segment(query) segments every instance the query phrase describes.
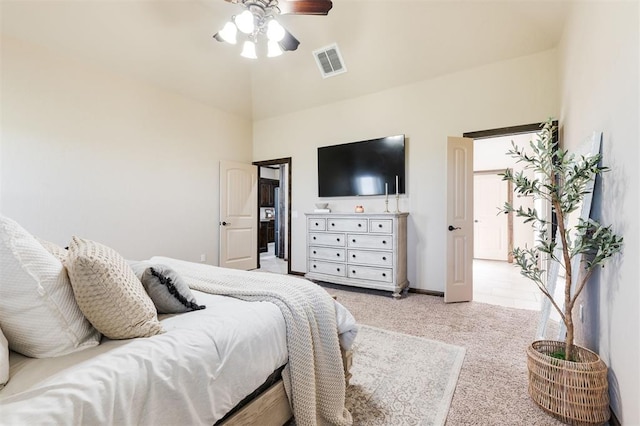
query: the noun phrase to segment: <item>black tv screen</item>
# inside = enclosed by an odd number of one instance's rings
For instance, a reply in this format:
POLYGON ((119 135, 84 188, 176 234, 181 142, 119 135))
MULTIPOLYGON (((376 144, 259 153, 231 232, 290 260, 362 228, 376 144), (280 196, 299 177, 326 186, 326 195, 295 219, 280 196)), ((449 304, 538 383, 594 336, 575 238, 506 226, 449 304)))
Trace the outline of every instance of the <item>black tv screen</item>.
POLYGON ((318 197, 360 196, 369 195, 384 195, 386 182, 389 194, 396 194, 396 175, 398 179, 398 193, 405 193, 405 135, 398 135, 364 141, 318 148, 318 197))

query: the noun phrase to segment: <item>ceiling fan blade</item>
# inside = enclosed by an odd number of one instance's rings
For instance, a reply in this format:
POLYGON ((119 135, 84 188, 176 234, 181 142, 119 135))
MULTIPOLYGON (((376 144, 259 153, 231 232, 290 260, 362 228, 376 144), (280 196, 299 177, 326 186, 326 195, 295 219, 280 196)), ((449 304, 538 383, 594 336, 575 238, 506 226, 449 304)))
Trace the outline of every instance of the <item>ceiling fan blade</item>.
POLYGON ((285 29, 285 35, 283 39, 279 42, 278 43, 283 50, 286 51, 293 51, 297 49, 300 43, 289 31, 285 29))
POLYGON ((327 15, 332 7, 332 0, 280 0, 278 3, 278 8, 282 14, 311 15, 327 15))

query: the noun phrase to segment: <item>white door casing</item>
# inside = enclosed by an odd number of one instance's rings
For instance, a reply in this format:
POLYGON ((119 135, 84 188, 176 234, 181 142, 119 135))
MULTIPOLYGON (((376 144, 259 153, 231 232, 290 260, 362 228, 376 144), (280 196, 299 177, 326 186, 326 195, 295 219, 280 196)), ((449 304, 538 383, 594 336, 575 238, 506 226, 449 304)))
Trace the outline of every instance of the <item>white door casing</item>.
POLYGON ((258 212, 257 203, 258 171, 256 166, 249 164, 221 161, 220 166, 220 233, 219 266, 228 268, 248 270, 257 268, 257 216, 258 212))
POLYGON ((509 196, 509 186, 495 170, 490 172, 474 172, 474 179, 474 254, 474 258, 482 259, 508 261, 509 255, 509 231, 508 222, 509 216, 499 212, 499 208, 503 207, 509 196))
POLYGON ((470 301, 473 297, 473 276, 472 272, 473 252, 473 139, 458 137, 448 137, 447 146, 447 230, 447 267, 444 303, 470 301))

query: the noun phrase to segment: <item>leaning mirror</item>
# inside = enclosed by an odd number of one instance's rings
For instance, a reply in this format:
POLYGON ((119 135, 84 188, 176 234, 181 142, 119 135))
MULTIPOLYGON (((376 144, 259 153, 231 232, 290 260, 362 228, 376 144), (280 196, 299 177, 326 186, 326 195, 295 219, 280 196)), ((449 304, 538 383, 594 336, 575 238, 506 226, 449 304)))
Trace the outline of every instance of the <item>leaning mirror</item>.
MULTIPOLYGON (((558 259, 562 259, 561 239, 555 234, 556 245, 552 256, 541 261, 546 262, 547 278, 546 285, 548 292, 554 296, 555 303, 560 307, 564 308, 564 285, 557 286, 558 280, 564 273, 565 265, 558 259)), ((549 319, 559 322, 557 340, 563 340, 567 329, 557 313, 552 309, 551 302, 547 297, 542 298, 541 313, 536 335, 536 339, 546 339, 549 319)), ((595 178, 586 185, 584 198, 581 206, 565 218, 565 228, 574 230, 580 219, 587 220, 590 216, 595 178)), ((602 133, 594 132, 592 136, 586 140, 577 148, 572 150, 576 155, 591 156, 601 153, 602 133)), ((580 268, 582 260, 579 255, 572 259, 571 265, 565 266, 571 268, 572 281, 571 286, 572 294, 575 290, 576 283, 581 273, 580 268)), ((555 217, 552 213, 551 217, 555 217)), ((549 235, 553 235, 550 231, 549 235)))

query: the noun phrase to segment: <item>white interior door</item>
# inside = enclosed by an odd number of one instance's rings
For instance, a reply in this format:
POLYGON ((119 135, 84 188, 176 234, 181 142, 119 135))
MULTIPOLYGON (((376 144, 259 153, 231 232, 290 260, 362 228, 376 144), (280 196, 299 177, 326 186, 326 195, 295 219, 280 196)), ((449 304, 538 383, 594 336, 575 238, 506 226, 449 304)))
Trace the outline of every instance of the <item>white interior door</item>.
POLYGON ((509 250, 508 215, 500 213, 498 209, 503 207, 508 198, 509 185, 495 172, 475 172, 474 177, 474 236, 474 258, 482 259, 508 261, 509 250))
POLYGON ((473 138, 449 137, 447 149, 447 267, 444 303, 470 301, 473 297, 473 276, 472 272, 473 252, 473 138))
POLYGON ((257 268, 257 199, 258 173, 256 165, 223 161, 220 164, 220 232, 219 265, 223 267, 246 270, 257 268))

